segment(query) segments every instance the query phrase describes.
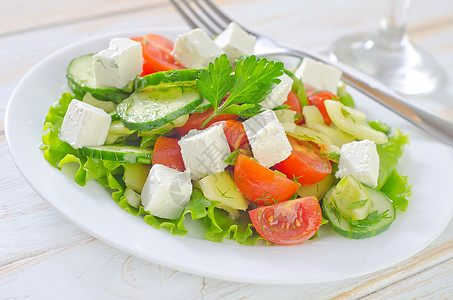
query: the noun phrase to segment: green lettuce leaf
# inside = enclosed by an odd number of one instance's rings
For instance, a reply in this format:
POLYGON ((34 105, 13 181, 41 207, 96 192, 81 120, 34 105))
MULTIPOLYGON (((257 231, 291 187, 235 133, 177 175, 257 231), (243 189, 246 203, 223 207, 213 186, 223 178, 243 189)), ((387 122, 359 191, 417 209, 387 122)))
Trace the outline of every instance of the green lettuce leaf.
POLYGON ((386 143, 377 145, 377 151, 379 155, 380 162, 379 169, 379 173, 377 189, 381 189, 387 181, 392 174, 396 167, 400 158, 401 158, 404 148, 409 142, 409 137, 397 129, 393 136, 389 137, 389 141, 386 143))
POLYGON ((260 240, 264 240, 254 229, 247 212, 241 211, 239 213, 239 217, 234 219, 229 216, 229 213, 214 206, 209 212, 208 218, 204 219, 206 224, 209 228, 206 238, 211 241, 220 242, 225 238, 234 240, 243 245, 255 245, 260 240))
POLYGON ((144 218, 145 222, 149 224, 158 229, 165 228, 169 230, 172 234, 177 235, 185 235, 188 231, 185 227, 183 223, 188 213, 191 216, 192 220, 196 220, 204 218, 208 215, 208 210, 215 207, 216 203, 212 202, 205 198, 201 190, 197 188, 194 188, 191 197, 184 210, 180 218, 173 220, 156 217, 147 212, 147 214, 144 218))
POLYGON ((392 201, 394 207, 404 212, 407 208, 409 203, 407 199, 411 194, 411 186, 408 182, 408 177, 402 176, 395 170, 394 170, 384 185, 380 190, 387 195, 392 201))
POLYGON ((411 185, 409 185, 407 177, 399 175, 396 169, 398 162, 402 155, 404 148, 409 142, 409 137, 398 130, 396 130, 395 134, 389 138, 388 143, 377 145, 377 149, 380 159, 380 165, 378 183, 377 188, 387 195, 392 201, 394 207, 402 211, 406 210, 409 203, 407 199, 411 194, 411 185))

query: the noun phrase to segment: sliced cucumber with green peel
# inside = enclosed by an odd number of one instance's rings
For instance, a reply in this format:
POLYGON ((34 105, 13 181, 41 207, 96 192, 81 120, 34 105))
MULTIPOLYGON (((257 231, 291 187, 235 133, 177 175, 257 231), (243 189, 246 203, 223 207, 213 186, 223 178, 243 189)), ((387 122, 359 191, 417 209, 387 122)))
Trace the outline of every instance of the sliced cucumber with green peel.
POLYGON ((113 161, 131 163, 150 164, 152 156, 153 151, 150 149, 146 149, 134 146, 112 145, 102 145, 104 146, 99 146, 83 147, 81 150, 81 154, 95 159, 113 161))
POLYGON ((67 74, 68 84, 76 96, 83 97, 86 93, 90 93, 96 99, 104 101, 111 101, 115 103, 119 103, 128 97, 133 90, 134 85, 134 81, 131 81, 124 89, 119 89, 112 87, 97 87, 92 66, 93 54, 89 54, 78 57, 72 60, 67 69, 67 74))
POLYGON ((142 77, 137 78, 135 82, 135 91, 147 91, 155 89, 166 88, 174 86, 194 86, 197 84, 195 82, 199 75, 200 69, 184 69, 180 70, 173 70, 153 73, 142 77))
POLYGON ((362 239, 372 237, 377 235, 388 229, 395 218, 395 209, 391 202, 385 194, 377 190, 367 187, 365 187, 370 196, 370 214, 365 218, 361 220, 357 220, 350 218, 346 218, 341 215, 334 202, 332 194, 335 188, 334 186, 326 194, 323 199, 322 208, 324 215, 329 221, 330 226, 338 233, 345 237, 355 239, 362 239))
POLYGON ((130 96, 117 106, 117 111, 124 125, 131 130, 148 131, 162 126, 174 120, 183 115, 193 113, 202 101, 201 95, 195 88, 189 87, 171 87, 167 89, 162 89, 140 92, 133 92, 130 96))

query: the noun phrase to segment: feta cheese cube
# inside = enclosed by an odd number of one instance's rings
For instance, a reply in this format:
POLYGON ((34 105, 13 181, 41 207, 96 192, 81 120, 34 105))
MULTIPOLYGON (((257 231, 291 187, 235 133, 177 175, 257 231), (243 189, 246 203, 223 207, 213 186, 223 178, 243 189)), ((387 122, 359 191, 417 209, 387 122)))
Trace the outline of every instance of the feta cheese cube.
POLYGON ((262 165, 266 167, 270 167, 286 159, 291 154, 292 148, 285 133, 285 131, 282 125, 278 120, 275 114, 272 110, 267 110, 243 122, 244 128, 251 146, 254 157, 262 165))
POLYGON ((142 47, 140 43, 127 38, 114 38, 110 40, 109 48, 101 51, 93 56, 93 70, 96 82, 96 84, 102 87, 103 86, 115 87, 120 89, 125 87, 129 82, 133 80, 142 73, 143 65, 142 47))
POLYGON ((221 172, 225 169, 227 165, 224 161, 227 156, 231 153, 222 125, 218 125, 202 130, 192 130, 178 142, 181 148, 182 156, 186 169, 190 170, 192 179, 197 180, 207 175, 221 172))
POLYGON ((87 146, 103 145, 105 142, 111 122, 111 116, 101 109, 84 102, 74 99, 73 99, 69 105, 60 130, 59 139, 68 143, 75 149, 87 146))
POLYGON ((175 219, 180 217, 186 205, 190 199, 192 191, 192 185, 190 175, 188 171, 181 172, 179 171, 160 164, 155 164, 152 167, 143 187, 141 195, 141 200, 145 210, 150 212, 154 216, 170 219, 175 219))
POLYGON ((340 152, 339 168, 335 175, 338 179, 350 175, 354 177, 359 181, 369 186, 376 187, 377 185, 379 173, 379 157, 375 143, 366 139, 361 141, 356 141, 345 144, 341 147, 340 152))
POLYGON ((179 35, 175 42, 173 50, 171 54, 184 66, 188 68, 192 68, 196 69, 200 68, 204 68, 208 66, 210 62, 214 62, 215 58, 225 53, 223 52, 214 41, 201 29, 197 28, 183 35, 179 35))
POLYGON ((216 37, 214 41, 227 55, 229 59, 233 62, 237 58, 243 56, 249 56, 253 54, 256 41, 256 37, 249 34, 236 23, 233 22, 228 25, 226 29, 216 37))
POLYGON ((337 85, 340 80, 342 75, 341 71, 334 67, 318 61, 308 58, 304 58, 301 65, 295 72, 295 76, 301 79, 304 84, 312 87, 318 90, 326 90, 336 95, 337 93, 337 85))
POLYGON ((283 104, 287 99, 288 95, 292 89, 293 79, 284 73, 282 76, 278 77, 281 81, 272 90, 260 104, 263 109, 272 109, 283 104))

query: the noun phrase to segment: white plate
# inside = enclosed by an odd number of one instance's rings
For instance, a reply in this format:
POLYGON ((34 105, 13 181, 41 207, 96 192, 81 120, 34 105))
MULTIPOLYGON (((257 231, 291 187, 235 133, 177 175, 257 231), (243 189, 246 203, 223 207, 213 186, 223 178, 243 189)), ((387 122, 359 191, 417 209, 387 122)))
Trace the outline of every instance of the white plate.
POLYGON ((373 238, 364 240, 354 240, 343 238, 327 228, 321 231, 320 238, 295 246, 243 246, 227 240, 222 243, 211 242, 198 238, 195 233, 184 236, 172 236, 165 230, 156 230, 141 219, 125 212, 111 199, 110 194, 94 181, 83 188, 74 183, 72 172, 62 172, 46 163, 39 148, 44 119, 49 107, 58 99, 65 86, 65 71, 71 59, 83 54, 95 52, 107 47, 110 36, 140 36, 151 32, 160 34, 174 40, 178 32, 174 29, 155 29, 130 31, 101 36, 72 45, 48 57, 30 70, 18 85, 11 97, 6 114, 6 133, 12 154, 20 170, 33 188, 71 222, 90 234, 119 249, 149 261, 192 273, 221 279, 246 282, 287 284, 327 282, 371 273, 391 266, 406 259, 420 251, 436 238, 448 224, 453 212, 450 186, 452 181, 453 156, 450 148, 438 142, 360 94, 354 93, 355 100, 359 108, 367 112, 370 117, 379 119, 411 135, 411 143, 401 161, 399 172, 408 175, 413 186, 413 194, 406 212, 398 215, 396 220, 387 231, 373 238))

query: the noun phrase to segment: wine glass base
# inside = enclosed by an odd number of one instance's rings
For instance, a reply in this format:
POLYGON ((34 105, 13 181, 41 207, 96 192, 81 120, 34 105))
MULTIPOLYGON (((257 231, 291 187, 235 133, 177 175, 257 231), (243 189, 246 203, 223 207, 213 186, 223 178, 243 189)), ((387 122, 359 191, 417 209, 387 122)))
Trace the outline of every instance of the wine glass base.
POLYGON ((341 38, 334 42, 329 51, 329 58, 334 61, 338 61, 347 64, 372 76, 380 81, 391 89, 401 94, 408 95, 412 95, 423 94, 432 92, 441 87, 445 80, 445 75, 443 71, 437 64, 432 57, 415 47, 406 39, 400 44, 392 47, 381 42, 377 36, 373 36, 369 34, 358 34, 341 38))

